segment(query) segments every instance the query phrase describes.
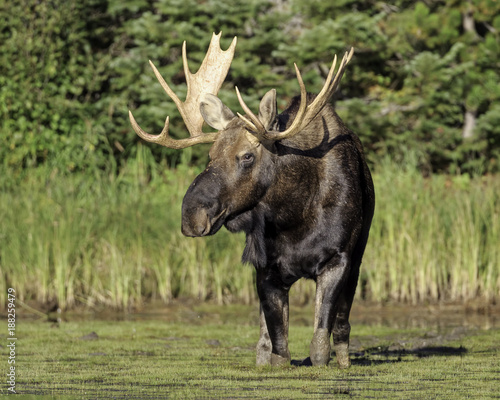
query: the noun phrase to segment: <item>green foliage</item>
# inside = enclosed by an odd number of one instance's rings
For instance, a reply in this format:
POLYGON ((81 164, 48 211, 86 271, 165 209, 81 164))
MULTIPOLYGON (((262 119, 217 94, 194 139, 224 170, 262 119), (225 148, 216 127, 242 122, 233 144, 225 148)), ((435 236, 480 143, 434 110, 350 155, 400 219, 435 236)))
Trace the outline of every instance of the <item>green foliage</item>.
MULTIPOLYGON (((498 134, 493 120, 500 98, 499 74, 500 48, 500 4, 492 0, 419 2, 399 1, 391 3, 317 0, 281 2, 266 0, 152 0, 102 0, 38 2, 34 0, 4 1, 0 2, 0 36, 0 137, 5 145, 0 148, 0 160, 15 171, 47 163, 64 171, 101 168, 114 170, 136 154, 139 140, 130 128, 127 111, 133 109, 137 119, 148 132, 159 132, 167 115, 171 116, 171 132, 174 137, 185 137, 186 129, 173 103, 161 89, 146 61, 152 59, 181 100, 186 93, 181 56, 182 41, 186 40, 191 71, 196 71, 204 56, 212 32, 223 31, 222 48, 227 47, 234 36, 239 36, 236 57, 219 97, 235 111, 240 110, 233 89, 237 84, 251 108, 257 109, 259 100, 268 89, 277 88, 280 108, 299 92, 292 63, 300 67, 309 92, 317 92, 322 85, 333 56, 354 45, 356 52, 336 99, 337 109, 349 126, 361 136, 373 164, 388 155, 398 160, 408 153, 417 154, 422 172, 438 171, 480 173, 498 170, 498 134)), ((180 162, 180 152, 152 146, 157 160, 165 159, 171 166, 180 162)), ((206 162, 206 145, 183 152, 197 164, 206 162)))
POLYGON ((385 117, 392 122, 395 113, 399 114, 382 141, 382 146, 391 154, 396 154, 403 144, 405 151, 411 150, 420 154, 420 166, 425 171, 437 171, 481 173, 498 170, 498 163, 495 159, 496 150, 490 138, 495 135, 488 124, 482 124, 481 119, 486 118, 490 109, 495 108, 500 99, 498 63, 500 59, 498 50, 499 32, 494 26, 500 7, 497 3, 473 2, 434 2, 429 6, 422 2, 390 13, 381 20, 380 27, 387 36, 388 64, 392 83, 387 88, 379 87, 370 97, 370 101, 380 101, 389 112, 385 117), (472 30, 466 30, 463 22, 465 13, 472 16, 474 22, 472 30), (466 113, 472 118, 471 132, 466 130, 466 113))
POLYGON ((14 168, 32 167, 48 161, 55 166, 70 170, 101 165, 106 162, 107 141, 103 131, 95 128, 92 103, 102 94, 106 76, 102 74, 105 67, 106 58, 94 57, 95 46, 106 46, 103 27, 104 2, 97 0, 83 2, 73 1, 43 2, 25 0, 17 2, 0 2, 0 20, 2 21, 0 63, 0 136, 3 144, 0 148, 0 157, 3 163, 14 168))

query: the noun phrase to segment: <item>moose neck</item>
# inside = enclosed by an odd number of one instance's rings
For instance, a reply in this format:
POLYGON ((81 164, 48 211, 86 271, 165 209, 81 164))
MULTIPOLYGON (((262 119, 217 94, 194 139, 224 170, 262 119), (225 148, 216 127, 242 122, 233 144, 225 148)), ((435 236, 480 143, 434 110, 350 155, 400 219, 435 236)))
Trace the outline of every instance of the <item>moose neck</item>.
POLYGON ((318 200, 318 181, 316 171, 321 168, 320 163, 316 159, 295 155, 285 155, 276 157, 280 166, 276 169, 280 172, 275 176, 275 182, 269 189, 262 202, 264 206, 274 210, 273 214, 267 217, 267 223, 274 225, 278 232, 292 231, 304 226, 307 219, 310 218, 313 209, 312 204, 318 200), (301 211, 298 216, 297 210, 301 211))
POLYGON ((286 237, 286 242, 291 245, 300 242, 307 233, 307 228, 316 217, 313 205, 319 198, 316 188, 319 186, 314 181, 318 175, 311 170, 321 168, 317 160, 301 156, 292 155, 276 156, 277 169, 279 173, 275 175, 274 181, 261 201, 252 209, 240 215, 233 220, 226 223, 227 229, 233 232, 242 231, 246 232, 246 246, 242 258, 243 262, 252 264, 257 268, 264 268, 269 264, 274 262, 276 250, 274 243, 286 237), (297 214, 297 210, 301 210, 301 214, 297 214))

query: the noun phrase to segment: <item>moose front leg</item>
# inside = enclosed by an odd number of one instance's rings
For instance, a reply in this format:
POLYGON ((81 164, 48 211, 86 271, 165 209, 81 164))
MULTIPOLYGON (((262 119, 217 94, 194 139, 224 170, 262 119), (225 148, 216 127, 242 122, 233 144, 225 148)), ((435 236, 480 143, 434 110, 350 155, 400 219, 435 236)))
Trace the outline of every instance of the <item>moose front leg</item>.
MULTIPOLYGON (((349 272, 350 263, 347 257, 340 256, 340 258, 331 263, 317 279, 317 283, 315 304, 315 317, 314 332, 310 347, 310 356, 312 364, 316 366, 327 365, 330 360, 331 347, 330 338, 333 328, 336 334, 341 329, 339 324, 336 323, 337 315, 337 311, 341 312, 341 318, 346 316, 345 311, 345 302, 340 300, 345 300, 341 295, 345 288, 344 288, 349 272)), ((341 335, 344 340, 340 343, 335 342, 335 347, 337 354, 337 359, 341 368, 345 368, 349 366, 348 345, 349 332, 347 330, 347 338, 343 335, 341 335)), ((344 326, 347 321, 342 320, 340 325, 344 326)))
POLYGON ((271 361, 272 345, 270 337, 268 331, 264 313, 262 305, 260 305, 260 337, 256 347, 256 365, 258 366, 271 365, 271 361))
POLYGON ((257 365, 281 365, 290 363, 290 353, 288 347, 288 316, 289 312, 288 295, 289 287, 282 285, 280 280, 275 276, 267 271, 257 271, 257 290, 260 301, 260 337, 257 347, 257 365))

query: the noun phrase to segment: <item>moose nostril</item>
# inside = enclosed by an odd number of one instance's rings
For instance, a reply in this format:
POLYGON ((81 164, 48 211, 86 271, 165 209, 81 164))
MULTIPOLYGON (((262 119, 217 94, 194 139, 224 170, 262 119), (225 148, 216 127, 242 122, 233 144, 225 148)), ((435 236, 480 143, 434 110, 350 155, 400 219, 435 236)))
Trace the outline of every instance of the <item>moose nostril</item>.
POLYGON ((195 211, 188 212, 184 215, 188 218, 183 218, 182 225, 182 232, 185 236, 196 237, 205 236, 210 232, 211 226, 210 220, 207 213, 205 209, 199 209, 195 211))
POLYGON ((200 236, 204 236, 209 233, 210 229, 210 227, 208 223, 203 225, 201 224, 197 225, 195 229, 199 237, 200 236))

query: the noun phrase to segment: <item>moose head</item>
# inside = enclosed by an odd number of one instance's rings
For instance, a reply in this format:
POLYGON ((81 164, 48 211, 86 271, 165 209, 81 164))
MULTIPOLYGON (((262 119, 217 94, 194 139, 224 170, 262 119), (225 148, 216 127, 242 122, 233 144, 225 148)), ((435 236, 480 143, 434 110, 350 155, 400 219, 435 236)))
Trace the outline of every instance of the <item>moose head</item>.
POLYGON ((318 96, 308 104, 308 96, 299 69, 295 63, 295 68, 300 90, 300 104, 293 122, 287 129, 281 131, 279 125, 275 88, 265 94, 260 103, 258 116, 254 114, 245 103, 237 87, 235 88, 238 99, 246 115, 235 114, 216 96, 227 74, 234 55, 237 39, 234 38, 227 51, 220 50, 220 34, 213 34, 208 51, 197 73, 192 74, 189 69, 186 52, 186 41, 183 45, 182 52, 184 70, 188 89, 186 99, 183 103, 170 88, 152 62, 150 64, 162 87, 175 103, 190 133, 190 138, 176 140, 169 136, 169 117, 167 117, 163 130, 159 135, 148 134, 139 126, 130 111, 129 116, 134 130, 144 140, 174 149, 181 149, 201 143, 214 143, 209 153, 210 161, 205 171, 197 177, 188 190, 183 202, 182 213, 182 231, 184 235, 195 237, 214 234, 227 222, 230 230, 230 221, 242 213, 254 207, 274 181, 273 168, 275 150, 274 143, 292 137, 300 132, 312 121, 328 102, 337 89, 346 67, 352 56, 353 49, 344 55, 337 73, 334 75, 337 58, 335 57, 324 86, 318 96), (218 132, 204 133, 202 129, 203 121, 218 132))

